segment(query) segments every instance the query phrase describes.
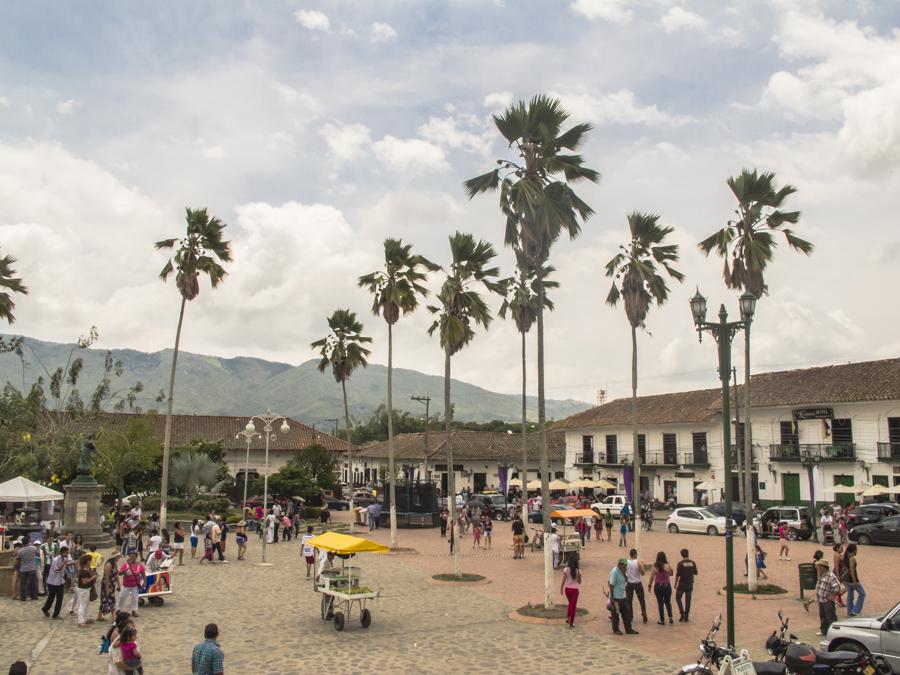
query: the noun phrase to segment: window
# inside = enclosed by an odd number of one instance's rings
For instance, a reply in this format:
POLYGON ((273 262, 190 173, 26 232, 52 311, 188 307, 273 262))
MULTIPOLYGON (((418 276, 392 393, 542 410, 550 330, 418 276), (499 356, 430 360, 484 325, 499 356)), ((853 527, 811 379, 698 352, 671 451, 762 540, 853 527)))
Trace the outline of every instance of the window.
POLYGON ((896 443, 900 444, 900 417, 888 417, 888 437, 889 443, 896 443))
POLYGON ((832 443, 835 445, 849 445, 853 443, 852 430, 852 421, 849 419, 833 419, 831 426, 832 443))
POLYGON ((642 456, 646 453, 646 434, 638 434, 638 449, 642 456))
POLYGON ((734 444, 738 448, 744 448, 745 439, 745 422, 740 422, 735 424, 734 444))
POLYGON ((434 470, 439 472, 443 472, 447 471, 447 464, 435 464, 434 466, 434 470))
POLYGON ((669 464, 673 464, 677 463, 677 442, 675 433, 663 433, 663 455, 664 463, 669 464))
POLYGON ((682 517, 690 519, 700 519, 700 515, 696 511, 690 510, 682 510, 679 515, 682 517))
POLYGON ((695 453, 706 453, 707 449, 707 436, 706 432, 692 432, 692 448, 695 453))
POLYGON ((454 464, 453 466, 453 470, 456 471, 462 472, 464 470, 464 466, 461 464, 454 464))
POLYGON ((615 463, 617 460, 617 435, 605 435, 607 462, 610 463, 615 463))
POLYGON ((780 437, 782 445, 786 445, 797 446, 799 443, 799 437, 797 427, 793 421, 780 421, 780 437))
POLYGON ((591 435, 584 435, 582 438, 582 449, 584 453, 593 453, 593 443, 594 437, 591 435))

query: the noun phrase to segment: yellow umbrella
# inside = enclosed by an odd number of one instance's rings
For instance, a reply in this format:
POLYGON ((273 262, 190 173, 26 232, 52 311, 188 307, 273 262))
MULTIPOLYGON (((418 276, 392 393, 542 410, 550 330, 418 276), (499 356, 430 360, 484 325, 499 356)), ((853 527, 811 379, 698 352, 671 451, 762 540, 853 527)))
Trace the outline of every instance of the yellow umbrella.
POLYGON ((565 480, 558 479, 550 482, 549 487, 550 490, 563 490, 567 489, 569 485, 565 480))
POLYGON ((889 489, 881 485, 876 484, 864 490, 860 495, 862 497, 872 497, 881 496, 889 493, 889 489))
POLYGON ((535 479, 528 482, 526 486, 528 490, 533 490, 540 489, 542 484, 540 479, 535 479))
POLYGON ((592 482, 592 487, 599 489, 604 489, 608 490, 617 488, 614 484, 604 479, 600 479, 592 482))
POLYGON ((522 481, 518 478, 513 478, 506 483, 510 487, 519 487, 522 485, 522 481))
POLYGON ((575 480, 568 484, 568 487, 572 489, 589 488, 594 487, 594 482, 589 478, 581 478, 576 480, 575 480))
POLYGON ((360 553, 365 552, 386 553, 390 550, 389 547, 381 545, 372 541, 335 532, 329 531, 310 539, 307 543, 312 547, 341 554, 360 553))

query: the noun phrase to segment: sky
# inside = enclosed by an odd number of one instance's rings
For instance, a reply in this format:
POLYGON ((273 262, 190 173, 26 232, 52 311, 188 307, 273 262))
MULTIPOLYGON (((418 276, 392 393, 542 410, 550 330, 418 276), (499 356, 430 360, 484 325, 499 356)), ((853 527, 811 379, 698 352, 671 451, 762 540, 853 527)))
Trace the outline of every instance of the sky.
MULTIPOLYGON (((753 372, 892 357, 900 355, 900 316, 896 299, 900 251, 896 209, 900 186, 900 3, 895 0, 758 0, 752 3, 715 0, 413 0, 290 2, 46 2, 0 3, 0 255, 12 254, 31 293, 17 299, 16 322, 7 332, 68 343, 97 325, 102 348, 166 349, 172 347, 180 301, 175 286, 157 278, 166 258, 152 243, 184 232, 184 207, 206 207, 223 221, 235 255, 225 282, 212 292, 206 282, 187 310, 181 349, 220 356, 253 356, 297 364, 315 356, 308 344, 327 333, 326 317, 337 308, 356 310, 373 342, 372 362, 387 362, 387 330, 357 278, 380 267, 385 237, 399 237, 439 265, 449 262, 448 235, 462 230, 494 243, 504 275, 514 272, 495 193, 468 200, 461 183, 511 156, 491 119, 511 103, 543 92, 559 98, 574 122, 593 124, 582 154, 603 179, 575 188, 596 212, 577 239, 560 241, 550 253, 559 286, 545 328, 547 396, 594 402, 601 389, 612 399, 630 393, 630 332, 623 308, 605 305, 609 284, 602 267, 627 240, 626 214, 635 210, 657 213, 673 229, 685 278, 662 307, 652 307, 639 343, 640 394, 717 386, 716 353, 711 338, 698 343, 687 302, 698 286, 709 299, 712 314, 721 302, 736 316, 737 294, 723 287, 720 259, 704 257, 696 244, 733 217, 735 202, 724 181, 745 167, 769 171, 798 190, 786 205, 803 213, 795 232, 817 245, 809 258, 780 244, 767 275, 771 294, 760 300, 752 332, 753 372)), ((514 393, 521 389, 519 338, 511 322, 497 319, 453 360, 453 376, 498 391, 514 393)), ((442 375, 444 362, 436 338, 428 337, 429 314, 422 310, 402 318, 395 329, 395 366, 442 375)), ((535 392, 535 333, 528 336, 530 390, 535 392)), ((743 365, 739 338, 734 362, 743 365)))

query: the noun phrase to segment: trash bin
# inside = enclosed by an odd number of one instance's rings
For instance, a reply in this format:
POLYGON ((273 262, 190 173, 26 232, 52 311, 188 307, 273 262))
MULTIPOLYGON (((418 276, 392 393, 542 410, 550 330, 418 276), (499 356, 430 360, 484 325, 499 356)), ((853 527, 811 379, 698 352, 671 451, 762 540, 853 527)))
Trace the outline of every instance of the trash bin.
POLYGON ((367 514, 368 516, 367 507, 359 507, 355 509, 356 513, 356 523, 360 525, 367 525, 368 521, 367 514))
POLYGON ((817 574, 814 563, 800 563, 798 566, 798 571, 800 592, 801 600, 804 596, 803 594, 805 590, 814 590, 817 583, 817 574))

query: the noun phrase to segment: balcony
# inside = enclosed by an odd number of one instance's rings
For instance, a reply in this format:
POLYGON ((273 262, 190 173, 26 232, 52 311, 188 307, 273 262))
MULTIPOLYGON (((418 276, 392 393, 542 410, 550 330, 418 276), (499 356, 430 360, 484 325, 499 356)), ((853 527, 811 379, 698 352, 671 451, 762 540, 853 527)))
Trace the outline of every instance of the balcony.
MULTIPOLYGON (((737 445, 731 444, 731 459, 732 469, 736 470, 738 466, 738 452, 740 452, 741 458, 741 464, 743 463, 744 449, 742 445, 739 449, 737 445)), ((754 471, 758 470, 759 453, 756 446, 751 446, 751 470, 754 471)), ((800 461, 799 460, 783 460, 786 461, 800 461)), ((778 446, 781 447, 794 447, 792 446, 778 446)))
POLYGON ((574 465, 577 466, 584 466, 591 467, 595 464, 595 460, 600 458, 592 452, 584 452, 586 453, 579 454, 575 456, 574 465))
POLYGON ((595 459, 595 464, 599 466, 610 467, 615 467, 630 464, 632 456, 630 454, 626 455, 615 453, 606 453, 608 455, 598 454, 595 459))
POLYGON ((677 452, 671 451, 663 451, 661 452, 657 452, 641 453, 641 458, 642 464, 649 466, 678 466, 677 452))
POLYGON ((823 444, 770 444, 770 461, 803 463, 808 462, 851 462, 856 460, 855 443, 837 445, 823 444))
POLYGON ((710 467, 708 451, 702 450, 704 451, 685 451, 683 454, 684 459, 683 466, 687 467, 706 468, 710 467))
POLYGON ((877 456, 879 461, 900 461, 900 442, 879 442, 877 445, 877 456))

